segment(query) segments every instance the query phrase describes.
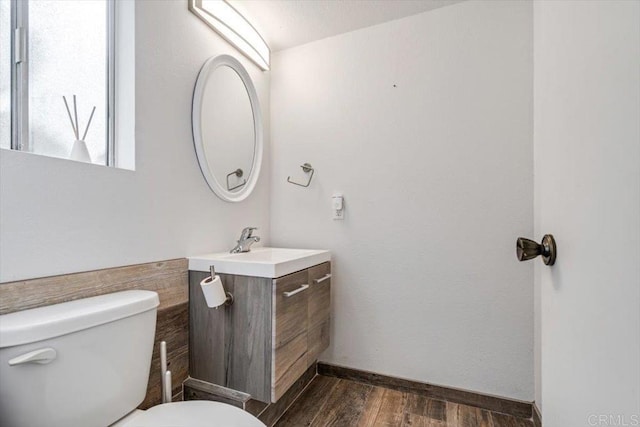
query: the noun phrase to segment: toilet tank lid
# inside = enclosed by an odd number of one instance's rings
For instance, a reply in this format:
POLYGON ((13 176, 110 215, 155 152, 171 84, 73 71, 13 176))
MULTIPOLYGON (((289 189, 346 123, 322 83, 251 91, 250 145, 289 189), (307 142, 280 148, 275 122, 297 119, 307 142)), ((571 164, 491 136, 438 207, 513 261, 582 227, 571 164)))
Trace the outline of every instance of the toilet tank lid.
POLYGON ((104 324, 155 309, 160 304, 157 292, 141 290, 129 290, 61 303, 12 313, 0 316, 0 348, 4 348, 41 341, 104 324))

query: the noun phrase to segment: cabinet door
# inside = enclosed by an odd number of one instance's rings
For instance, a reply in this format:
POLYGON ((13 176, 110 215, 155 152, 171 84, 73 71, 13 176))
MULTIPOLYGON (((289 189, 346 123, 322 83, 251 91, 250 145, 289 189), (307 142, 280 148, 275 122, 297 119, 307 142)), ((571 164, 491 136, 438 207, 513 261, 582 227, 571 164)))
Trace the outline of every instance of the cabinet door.
POLYGON ((325 321, 315 326, 309 328, 307 337, 308 344, 307 357, 307 361, 306 363, 307 367, 311 366, 318 358, 321 353, 328 347, 330 342, 329 338, 330 330, 330 320, 328 317, 325 321))
POLYGON ((273 291, 273 345, 274 353, 272 365, 272 401, 279 399, 288 389, 305 371, 307 367, 307 339, 309 283, 308 270, 299 272, 274 280, 273 291))
POLYGON ((199 282, 210 274, 204 272, 190 271, 189 303, 190 309, 190 365, 189 369, 191 377, 236 390, 251 394, 252 398, 265 402, 270 401, 272 387, 271 376, 272 356, 272 279, 220 274, 225 290, 234 294, 234 304, 215 309, 207 307, 199 282))
POLYGON ((310 328, 326 321, 330 315, 330 300, 331 274, 330 263, 327 262, 313 267, 309 269, 309 281, 310 287, 308 299, 308 306, 309 328, 310 328))
POLYGON ((304 270, 274 280, 274 294, 272 298, 274 306, 274 347, 277 348, 286 343, 301 333, 307 330, 307 318, 308 296, 310 289, 308 281, 308 271, 304 270))
POLYGON ((330 313, 331 266, 328 262, 313 267, 309 269, 309 277, 310 291, 308 297, 308 341, 307 364, 309 366, 316 361, 320 353, 328 347, 329 343, 330 313))

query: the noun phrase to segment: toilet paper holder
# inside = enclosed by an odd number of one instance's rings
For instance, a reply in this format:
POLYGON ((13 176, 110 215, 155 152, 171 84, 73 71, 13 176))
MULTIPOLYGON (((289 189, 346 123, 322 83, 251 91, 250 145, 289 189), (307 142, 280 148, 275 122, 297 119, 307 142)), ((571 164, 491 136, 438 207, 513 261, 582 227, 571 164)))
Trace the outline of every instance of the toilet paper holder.
POLYGON ((214 265, 210 265, 210 276, 203 279, 200 283, 204 298, 209 308, 218 308, 223 305, 226 306, 230 306, 233 302, 233 295, 225 290, 222 284, 220 277, 215 275, 215 269, 214 265))

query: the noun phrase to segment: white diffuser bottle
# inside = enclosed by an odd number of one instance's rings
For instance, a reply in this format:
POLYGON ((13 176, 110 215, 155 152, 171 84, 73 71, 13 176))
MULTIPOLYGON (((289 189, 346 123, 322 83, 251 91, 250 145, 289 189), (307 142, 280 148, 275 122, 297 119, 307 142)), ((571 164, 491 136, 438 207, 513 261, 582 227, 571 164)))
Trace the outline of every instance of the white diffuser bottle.
POLYGON ((91 158, 85 141, 81 140, 75 140, 70 154, 69 158, 73 160, 91 163, 91 158))
POLYGON ((88 131, 96 109, 95 105, 93 108, 85 129, 84 134, 80 138, 77 108, 76 95, 73 95, 73 116, 72 114, 65 96, 62 96, 75 138, 74 144, 68 158, 73 160, 91 163, 91 159, 85 140, 88 131))

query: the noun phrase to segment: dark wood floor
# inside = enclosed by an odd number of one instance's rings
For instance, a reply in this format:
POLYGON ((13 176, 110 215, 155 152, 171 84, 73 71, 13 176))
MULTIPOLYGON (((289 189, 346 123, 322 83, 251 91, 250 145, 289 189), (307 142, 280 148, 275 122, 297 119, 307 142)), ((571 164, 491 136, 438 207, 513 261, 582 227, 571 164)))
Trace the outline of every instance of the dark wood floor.
POLYGON ((276 427, 327 426, 347 427, 366 426, 377 426, 402 427, 406 426, 435 427, 533 427, 531 421, 460 404, 431 399, 419 395, 397 391, 332 377, 316 376, 314 379, 278 422, 276 427))

